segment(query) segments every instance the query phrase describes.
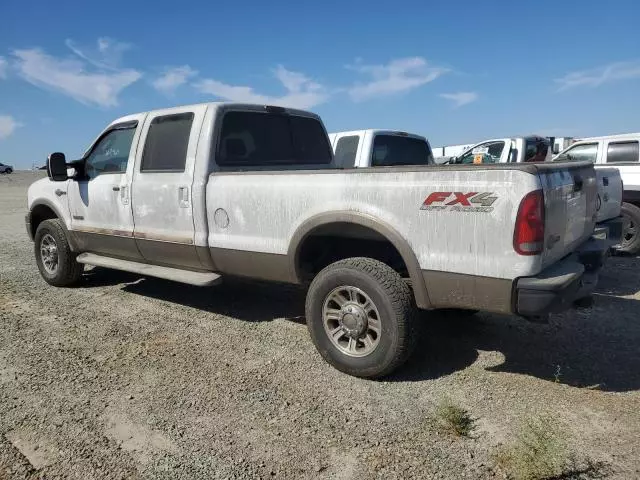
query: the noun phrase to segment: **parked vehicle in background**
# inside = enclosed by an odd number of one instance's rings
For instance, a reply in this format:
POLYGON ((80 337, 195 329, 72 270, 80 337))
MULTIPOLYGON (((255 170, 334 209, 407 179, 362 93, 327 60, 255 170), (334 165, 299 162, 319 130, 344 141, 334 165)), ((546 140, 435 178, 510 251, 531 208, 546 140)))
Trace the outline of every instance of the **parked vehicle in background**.
MULTIPOLYGON (((305 314, 311 338, 325 360, 343 372, 369 378, 387 375, 406 361, 416 340, 416 306, 423 309, 457 308, 517 314, 534 320, 567 308, 593 290, 607 251, 603 242, 593 238, 596 207, 595 170, 591 163, 442 166, 421 165, 336 169, 328 137, 319 116, 303 111, 270 106, 229 103, 208 103, 140 113, 117 119, 100 134, 81 159, 67 163, 63 153, 52 153, 48 160, 48 177, 35 182, 28 189, 26 228, 33 241, 37 266, 44 280, 53 286, 67 286, 79 281, 84 263, 201 286, 214 285, 227 275, 308 285, 305 314)), ((376 154, 376 138, 370 158, 375 165, 404 161, 406 152, 421 152, 428 164, 428 142, 411 136, 381 134, 381 150, 394 155, 376 154)))
POLYGON ((552 152, 550 148, 550 142, 548 138, 532 135, 530 136, 501 138, 486 140, 471 146, 459 155, 451 158, 448 163, 451 164, 476 164, 538 162, 544 161, 552 158, 552 152))
POLYGON ((630 133, 617 135, 582 138, 558 154, 553 161, 588 161, 594 163, 597 171, 607 167, 612 167, 618 170, 623 181, 622 214, 625 220, 625 227, 621 244, 617 250, 625 253, 634 254, 640 254, 640 133, 630 133))
POLYGON ((444 161, 439 161, 439 159, 446 158, 447 159, 456 156, 460 155, 473 146, 473 144, 462 144, 458 145, 452 145, 446 146, 432 147, 432 151, 437 163, 442 163, 444 161))
POLYGON ((0 173, 3 174, 11 174, 13 171, 13 167, 9 165, 6 165, 2 163, 0 163, 0 173))
MULTIPOLYGON (((472 144, 454 145, 438 147, 432 147, 432 149, 436 163, 443 163, 448 161, 453 157, 458 157, 479 144, 473 142, 472 144)), ((577 140, 573 137, 551 137, 530 136, 528 137, 510 137, 512 141, 517 139, 526 138, 536 139, 545 138, 551 147, 551 152, 557 154, 577 140)), ((505 139, 496 139, 500 141, 505 139)))
MULTIPOLYGON (((553 157, 552 153, 553 137, 533 136, 507 138, 487 140, 473 146, 461 155, 450 159, 449 163, 462 164, 521 163, 550 161, 553 157)), ((606 238, 612 248, 617 248, 622 240, 624 225, 621 216, 621 208, 623 192, 623 184, 620 173, 613 168, 605 168, 597 167, 596 172, 596 178, 598 195, 597 200, 597 226, 598 235, 606 238)))
POLYGON ((329 138, 334 154, 334 165, 339 168, 355 168, 385 166, 414 165, 430 165, 434 163, 432 152, 426 137, 401 131, 373 129, 362 130, 330 133, 329 138))
POLYGON ((545 137, 549 139, 552 149, 553 154, 557 154, 563 150, 567 148, 577 140, 576 138, 572 137, 545 137))

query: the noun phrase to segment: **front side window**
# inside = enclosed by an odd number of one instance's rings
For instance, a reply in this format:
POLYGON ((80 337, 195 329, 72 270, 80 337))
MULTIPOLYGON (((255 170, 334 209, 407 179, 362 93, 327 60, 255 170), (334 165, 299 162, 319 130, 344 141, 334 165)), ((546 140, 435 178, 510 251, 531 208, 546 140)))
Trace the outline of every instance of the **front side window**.
POLYGON ((335 166, 343 168, 351 168, 355 166, 356 156, 359 143, 359 135, 351 135, 342 137, 337 141, 334 157, 335 166))
POLYGON ((88 178, 91 179, 103 174, 112 173, 122 173, 126 172, 130 152, 135 131, 135 127, 131 128, 112 130, 100 139, 86 159, 85 164, 85 172, 88 178))
POLYGON ((222 129, 217 154, 217 164, 225 166, 315 165, 331 163, 332 158, 331 148, 326 134, 320 122, 314 118, 271 113, 235 111, 226 113, 223 118, 222 129))
POLYGON ((393 135, 376 135, 374 139, 371 166, 378 166, 415 165, 426 165, 434 163, 433 156, 428 143, 424 140, 416 138, 393 135))
POLYGON ((467 152, 460 157, 457 163, 468 164, 491 163, 499 163, 505 146, 505 141, 496 141, 494 142, 488 142, 477 146, 467 152))
POLYGON ((626 163, 631 162, 636 163, 640 162, 639 141, 629 141, 627 142, 621 142, 609 143, 607 150, 607 154, 606 163, 619 163, 623 162, 626 163))
POLYGON ((555 161, 588 161, 595 163, 597 157, 598 145, 596 142, 591 144, 582 144, 573 146, 556 157, 555 161))
POLYGON ((165 172, 181 172, 185 170, 187 152, 194 114, 190 112, 156 117, 151 122, 145 143, 140 171, 165 172))

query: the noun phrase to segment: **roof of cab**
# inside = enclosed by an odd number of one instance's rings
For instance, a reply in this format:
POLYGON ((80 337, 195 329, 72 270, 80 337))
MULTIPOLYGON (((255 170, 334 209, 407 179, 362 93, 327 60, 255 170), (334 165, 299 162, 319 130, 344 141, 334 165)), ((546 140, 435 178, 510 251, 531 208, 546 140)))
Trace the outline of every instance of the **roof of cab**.
POLYGON ((116 119, 110 124, 114 124, 134 120, 141 115, 152 114, 156 112, 165 112, 169 115, 172 110, 181 110, 204 106, 211 107, 217 109, 227 109, 257 111, 264 111, 268 108, 277 109, 282 109, 287 113, 302 116, 312 117, 320 120, 319 115, 309 111, 283 106, 266 104, 256 104, 237 102, 204 102, 202 103, 170 106, 131 114, 116 119))
POLYGON ((426 140, 426 137, 421 135, 404 131, 385 129, 365 129, 361 130, 346 131, 334 132, 330 132, 329 135, 331 136, 336 135, 345 136, 356 135, 361 136, 367 133, 377 134, 381 134, 394 135, 404 136, 426 140))
POLYGON ((591 137, 583 137, 579 138, 576 142, 594 141, 605 140, 615 139, 617 140, 629 138, 630 139, 636 139, 640 136, 640 132, 635 133, 627 133, 610 135, 591 137))

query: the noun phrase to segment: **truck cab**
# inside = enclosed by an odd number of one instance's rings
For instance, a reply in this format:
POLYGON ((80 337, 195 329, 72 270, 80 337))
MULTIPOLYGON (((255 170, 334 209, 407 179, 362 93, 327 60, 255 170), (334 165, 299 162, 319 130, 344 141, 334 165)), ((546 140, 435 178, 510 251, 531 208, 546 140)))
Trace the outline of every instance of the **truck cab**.
POLYGON ((533 135, 531 136, 502 138, 487 140, 472 146, 458 156, 451 158, 449 163, 464 164, 503 163, 534 162, 541 162, 552 159, 552 149, 549 140, 543 137, 533 135))
POLYGON ((394 130, 369 129, 363 130, 330 133, 329 137, 334 153, 334 163, 337 168, 354 168, 408 165, 430 165, 434 163, 433 156, 429 143, 425 137, 415 134, 394 130))

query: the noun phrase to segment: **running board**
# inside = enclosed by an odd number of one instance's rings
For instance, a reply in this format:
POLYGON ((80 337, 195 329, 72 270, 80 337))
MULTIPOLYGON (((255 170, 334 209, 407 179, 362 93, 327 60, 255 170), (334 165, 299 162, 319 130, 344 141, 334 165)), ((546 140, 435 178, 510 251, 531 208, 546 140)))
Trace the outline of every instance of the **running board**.
POLYGON ((91 253, 82 253, 77 258, 77 262, 84 264, 130 272, 142 275, 155 277, 187 284, 198 286, 209 286, 217 284, 221 281, 221 276, 215 273, 209 272, 197 272, 168 267, 147 264, 104 256, 91 253))

